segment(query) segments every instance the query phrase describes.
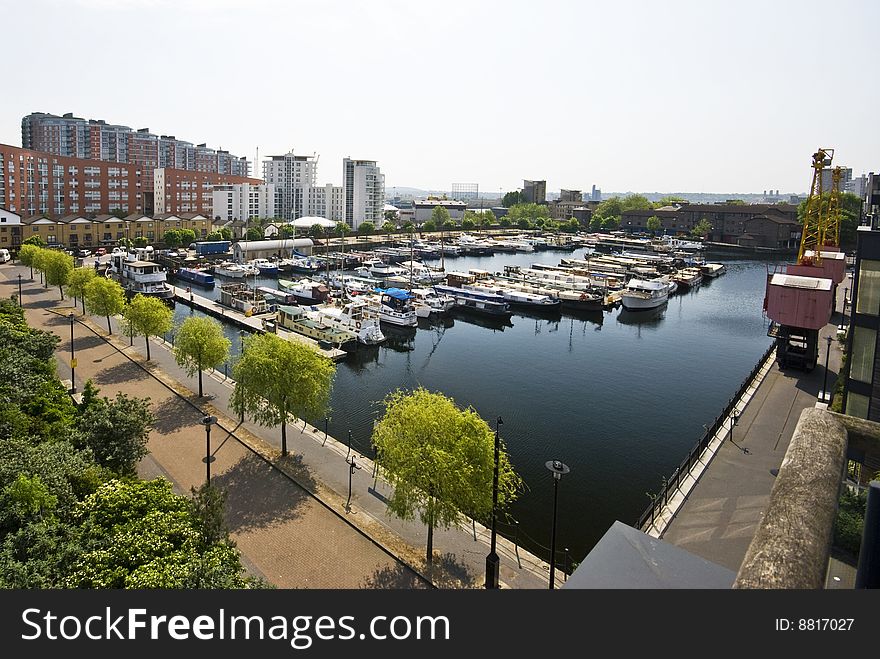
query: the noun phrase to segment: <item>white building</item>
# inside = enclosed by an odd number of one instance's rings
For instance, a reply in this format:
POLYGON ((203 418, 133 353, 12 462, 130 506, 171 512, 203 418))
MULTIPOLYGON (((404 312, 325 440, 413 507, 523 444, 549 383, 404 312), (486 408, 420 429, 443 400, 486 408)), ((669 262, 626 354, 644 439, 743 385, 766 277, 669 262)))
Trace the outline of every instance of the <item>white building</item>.
POLYGON ((864 199, 866 193, 868 180, 866 175, 861 175, 861 176, 852 178, 845 186, 845 190, 854 194, 860 199, 864 199))
POLYGON ((213 218, 227 221, 236 220, 247 220, 251 218, 263 219, 275 217, 275 187, 271 184, 254 185, 246 184, 219 185, 213 187, 213 218))
POLYGON ((384 177, 375 161, 344 158, 343 163, 344 176, 343 181, 345 211, 344 220, 356 231, 362 223, 368 221, 374 223, 376 227, 380 227, 384 221, 383 209, 385 192, 384 177))
POLYGON ((310 216, 323 218, 337 222, 345 220, 345 196, 343 187, 327 184, 323 186, 315 186, 307 188, 305 192, 305 216, 310 216))
POLYGON ((4 248, 17 247, 23 242, 21 216, 17 214, 0 207, 0 248, 4 248))
POLYGON ((276 215, 288 220, 297 218, 308 214, 305 209, 306 203, 306 189, 316 186, 318 155, 306 156, 297 156, 292 151, 284 155, 273 156, 263 162, 263 177, 266 184, 273 184, 275 192, 275 207, 276 215))

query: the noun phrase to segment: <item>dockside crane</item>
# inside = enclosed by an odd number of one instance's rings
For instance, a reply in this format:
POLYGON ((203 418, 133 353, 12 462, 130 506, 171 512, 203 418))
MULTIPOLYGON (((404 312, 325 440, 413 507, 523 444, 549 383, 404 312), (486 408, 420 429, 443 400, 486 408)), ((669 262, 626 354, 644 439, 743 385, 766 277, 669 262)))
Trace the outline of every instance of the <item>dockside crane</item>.
POLYGON ((824 244, 825 232, 822 195, 823 179, 822 172, 831 165, 834 149, 820 149, 812 157, 813 174, 811 188, 806 203, 801 240, 797 259, 797 263, 801 265, 817 265, 822 261, 818 248, 824 244))

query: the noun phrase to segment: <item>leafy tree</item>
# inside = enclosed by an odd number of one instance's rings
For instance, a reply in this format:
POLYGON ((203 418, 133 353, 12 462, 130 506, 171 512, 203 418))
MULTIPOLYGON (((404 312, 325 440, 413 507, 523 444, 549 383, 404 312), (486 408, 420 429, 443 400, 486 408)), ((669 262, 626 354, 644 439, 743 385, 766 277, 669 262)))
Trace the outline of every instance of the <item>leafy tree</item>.
MULTIPOLYGON (((281 238, 286 239, 293 238, 295 234, 295 228, 290 224, 282 224, 279 230, 279 234, 281 238)), ((221 238, 222 240, 222 233, 221 238)))
POLYGON ((386 210, 383 215, 385 220, 394 223, 398 220, 399 216, 399 210, 386 210))
POLYGON ((509 208, 517 204, 523 203, 525 199, 521 191, 518 190, 505 193, 502 199, 502 206, 509 208))
POLYGON ((48 288, 48 281, 45 280, 45 273, 48 266, 48 261, 54 251, 40 247, 34 254, 32 261, 34 269, 41 273, 41 278, 45 283, 45 287, 48 288))
POLYGON ((249 241, 256 241, 263 240, 264 236, 260 229, 255 227, 251 227, 246 230, 245 239, 249 241))
POLYGON ((71 256, 58 250, 44 250, 46 253, 43 258, 45 276, 47 285, 57 285, 61 294, 61 299, 64 300, 63 286, 67 284, 71 274, 74 269, 74 262, 71 256))
POLYGON ((433 232, 437 231, 437 227, 436 223, 432 220, 428 220, 422 224, 422 231, 427 232, 433 232))
POLYGON ((118 246, 128 249, 132 247, 134 243, 130 239, 123 237, 124 238, 119 238, 117 242, 118 246))
POLYGON ((227 241, 231 241, 233 237, 233 234, 231 229, 227 227, 224 227, 219 230, 221 235, 221 239, 227 241))
POLYGON ((574 233, 579 230, 581 226, 579 220, 576 218, 571 218, 567 223, 562 226, 563 230, 569 232, 574 233))
POLYGON ((251 336, 246 340, 244 353, 234 366, 233 374, 236 384, 230 401, 233 408, 239 414, 250 414, 258 424, 266 426, 281 425, 282 455, 287 455, 286 425, 297 417, 305 419, 322 417, 326 414, 335 371, 333 363, 308 345, 287 341, 273 334, 251 336))
POLYGON ((165 229, 163 236, 163 242, 167 248, 175 249, 182 244, 182 238, 180 230, 175 228, 165 229))
POLYGON ((147 361, 151 359, 149 339, 150 336, 163 334, 172 328, 172 319, 173 315, 171 310, 159 298, 138 294, 123 308, 123 316, 136 333, 144 336, 147 354, 147 361))
POLYGON ((314 238, 321 238, 324 234, 324 227, 320 224, 316 223, 311 226, 309 230, 309 235, 314 238))
POLYGON ((687 203, 687 200, 681 197, 670 195, 662 197, 658 202, 656 202, 652 205, 656 208, 660 208, 666 206, 675 205, 679 205, 687 203))
POLYGON ((448 209, 443 206, 438 204, 432 210, 431 220, 439 227, 446 227, 451 221, 451 217, 448 209))
POLYGON ((371 235, 375 232, 376 228, 374 223, 369 221, 365 221, 360 224, 358 228, 358 234, 362 236, 367 236, 371 235))
POLYGON ((620 217, 609 217, 602 219, 602 228, 608 231, 612 231, 618 228, 620 224, 620 217))
POLYGON ((746 204, 745 200, 739 199, 729 199, 731 200, 726 200, 727 205, 731 205, 742 206, 746 205, 746 204))
POLYGON ((109 469, 122 476, 135 477, 137 463, 148 454, 147 443, 150 430, 156 419, 150 410, 149 398, 139 398, 131 397, 118 392, 114 401, 104 397, 93 399, 77 420, 78 437, 75 436, 74 444, 88 447, 93 453, 98 464, 109 469))
POLYGON ((33 281, 34 263, 37 257, 37 254, 41 248, 37 245, 24 243, 19 250, 18 257, 21 263, 26 266, 30 267, 31 272, 30 276, 33 281))
POLYGON ((623 211, 621 199, 617 196, 613 196, 601 202, 592 213, 592 218, 599 220, 599 224, 601 227, 601 221, 607 217, 620 217, 623 211))
POLYGON ((522 228, 527 228, 541 219, 546 220, 550 218, 548 206, 531 203, 521 203, 511 207, 508 214, 512 222, 518 225, 522 228), (523 227, 522 219, 528 220, 528 226, 523 227))
POLYGON ((621 210, 622 212, 630 210, 649 210, 653 209, 653 206, 649 200, 642 195, 632 194, 625 197, 621 200, 621 210))
POLYGON ((121 313, 125 305, 125 297, 124 290, 118 282, 104 277, 96 277, 85 286, 85 306, 89 313, 107 317, 108 334, 112 334, 112 329, 109 316, 121 313))
POLYGON ((196 241, 197 237, 195 231, 191 229, 180 229, 181 245, 187 246, 196 241))
POLYGON ((136 247, 145 247, 149 244, 147 238, 143 236, 138 236, 133 239, 133 245, 136 247))
POLYGON ((342 238, 352 230, 346 222, 339 221, 334 228, 334 233, 342 238))
POLYGON ((414 231, 415 227, 414 223, 412 221, 408 220, 401 226, 403 230, 408 233, 412 233, 414 231))
POLYGON ((662 224, 661 219, 657 216, 653 216, 647 219, 646 226, 648 230, 655 234, 662 229, 662 224))
MULTIPOLYGON (((459 409, 453 400, 420 387, 408 395, 399 390, 388 395, 384 402, 386 411, 375 427, 372 438, 378 460, 395 489, 387 504, 390 512, 403 519, 411 519, 417 514, 428 530, 426 558, 430 566, 433 556, 433 532, 436 527, 445 528, 458 521, 462 512, 485 520, 491 513, 494 463, 494 437, 490 428, 473 408, 459 409)), ((502 507, 514 499, 522 483, 510 464, 506 451, 502 450, 499 455, 498 502, 502 507)))
POLYGON ((526 217, 520 217, 516 222, 518 227, 525 230, 530 229, 532 225, 531 221, 526 217))
POLYGON ((35 235, 23 241, 22 245, 31 245, 40 248, 44 248, 47 246, 46 244, 39 235, 35 235))
POLYGON ((396 226, 392 221, 386 220, 382 226, 382 231, 387 235, 389 235, 396 231, 396 226))
POLYGON ((483 228, 494 225, 497 219, 494 213, 491 209, 485 209, 480 215, 480 220, 479 225, 483 228))
POLYGON ((126 216, 126 212, 124 211, 120 208, 116 208, 111 210, 109 214, 119 219, 124 219, 126 216))
POLYGON ((212 231, 206 235, 204 240, 212 242, 215 241, 220 241, 223 239, 220 231, 212 231))
POLYGON ((690 233, 692 237, 699 238, 704 238, 710 234, 713 228, 712 226, 706 218, 701 218, 699 222, 694 226, 690 233))
POLYGON ((507 228, 511 226, 511 219, 506 215, 500 218, 499 222, 500 226, 504 228, 507 228))
POLYGON ((476 224, 474 220, 467 217, 462 220, 461 228, 464 230, 471 230, 475 228, 476 224))
POLYGON ((68 292, 75 299, 78 297, 82 299, 83 311, 85 313, 85 289, 88 283, 93 280, 96 276, 94 268, 81 267, 73 269, 68 279, 68 292))
POLYGON ((207 317, 189 316, 181 325, 176 335, 174 346, 174 353, 177 364, 184 367, 189 377, 198 371, 199 397, 203 397, 202 370, 216 368, 228 358, 231 342, 223 333, 222 327, 218 321, 207 317))

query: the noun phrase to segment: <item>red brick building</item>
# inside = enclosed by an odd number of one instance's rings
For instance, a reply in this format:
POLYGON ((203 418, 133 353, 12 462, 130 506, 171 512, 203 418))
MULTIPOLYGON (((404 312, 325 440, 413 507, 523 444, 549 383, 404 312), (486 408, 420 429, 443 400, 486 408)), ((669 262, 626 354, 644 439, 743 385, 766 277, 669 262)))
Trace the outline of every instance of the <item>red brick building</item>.
POLYGON ((176 214, 195 213, 202 214, 208 217, 213 217, 213 189, 215 185, 228 185, 248 183, 252 185, 262 184, 263 180, 231 175, 163 168, 155 170, 154 183, 155 214, 170 213, 176 214))

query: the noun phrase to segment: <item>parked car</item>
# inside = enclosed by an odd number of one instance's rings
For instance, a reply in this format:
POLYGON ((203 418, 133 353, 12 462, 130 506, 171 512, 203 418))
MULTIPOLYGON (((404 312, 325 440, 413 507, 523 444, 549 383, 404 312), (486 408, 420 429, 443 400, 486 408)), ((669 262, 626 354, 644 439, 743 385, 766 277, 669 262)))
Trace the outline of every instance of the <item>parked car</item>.
POLYGON ((97 256, 102 256, 107 254, 107 251, 105 247, 100 247, 95 250, 94 255, 97 256))
POLYGON ((86 257, 91 256, 91 250, 84 248, 82 248, 78 250, 76 255, 81 258, 85 258, 86 257))

